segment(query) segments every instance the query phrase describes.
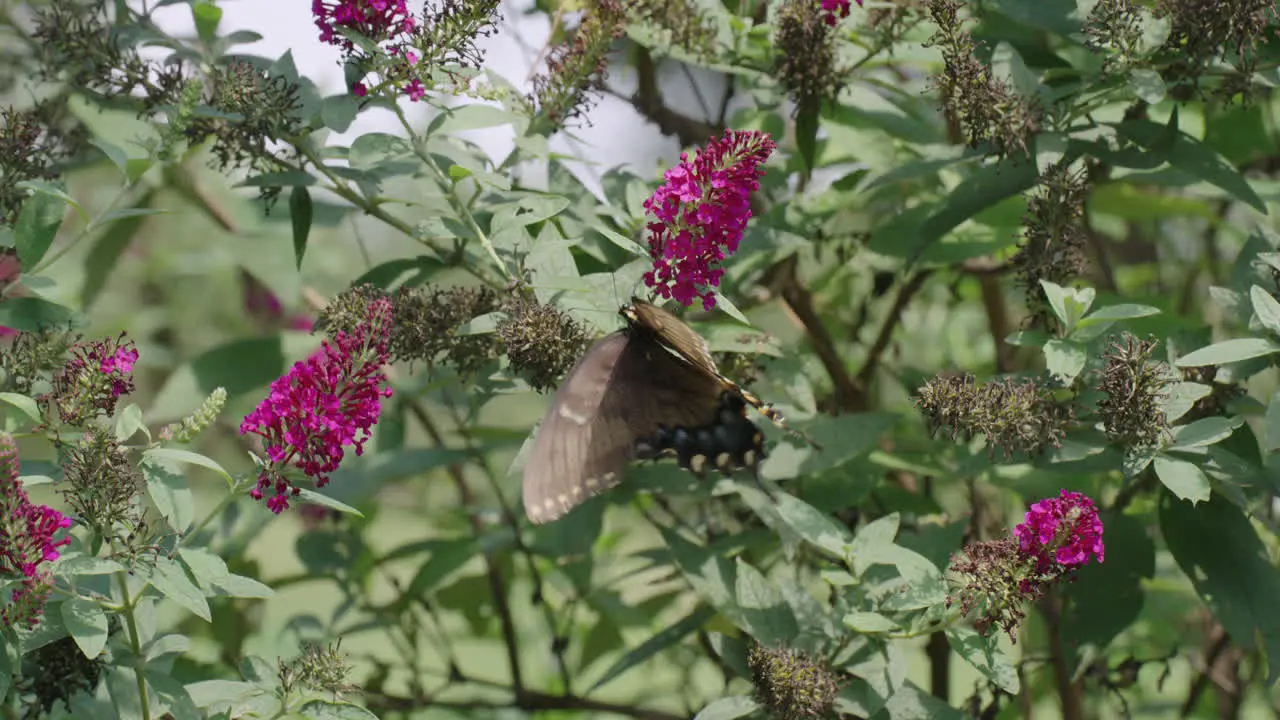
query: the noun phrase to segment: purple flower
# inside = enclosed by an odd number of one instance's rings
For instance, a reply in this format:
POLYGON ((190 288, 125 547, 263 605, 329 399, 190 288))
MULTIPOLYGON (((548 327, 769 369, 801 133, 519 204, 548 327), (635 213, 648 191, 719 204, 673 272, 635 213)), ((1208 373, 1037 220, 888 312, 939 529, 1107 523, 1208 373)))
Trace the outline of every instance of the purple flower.
POLYGON ((14 591, 9 603, 0 613, 0 620, 7 626, 25 625, 34 626, 38 621, 52 587, 52 575, 42 564, 55 562, 60 556, 58 548, 70 543, 70 536, 55 539, 55 535, 72 524, 72 520, 51 507, 31 503, 18 478, 20 465, 14 438, 7 433, 0 436, 0 575, 20 580, 22 584, 14 591))
MULTIPOLYGON (((420 100, 426 92, 420 80, 413 76, 411 66, 417 63, 418 56, 410 50, 413 38, 408 36, 420 25, 418 19, 409 11, 405 0, 341 0, 337 2, 313 0, 312 9, 315 24, 320 29, 320 41, 342 48, 346 61, 367 68, 370 59, 366 49, 358 47, 339 30, 356 33, 370 40, 390 57, 405 58, 383 72, 395 76, 393 83, 381 83, 372 90, 388 85, 399 85, 402 91, 415 101, 420 100)), ((358 97, 366 97, 372 89, 363 80, 352 84, 351 92, 358 97)))
POLYGON ((382 386, 386 379, 380 368, 387 362, 392 308, 389 298, 380 298, 371 303, 367 319, 350 333, 339 331, 332 342, 324 341, 321 348, 305 360, 295 364, 289 373, 273 382, 269 396, 241 422, 240 434, 257 434, 263 438, 269 463, 260 474, 256 487, 249 494, 255 499, 262 499, 269 486, 276 492, 266 503, 276 515, 289 507, 288 498, 301 492, 280 471, 286 466, 293 466, 314 479, 317 488, 325 486, 345 455, 344 447, 353 446, 359 456, 381 414, 381 399, 391 395, 391 388, 382 386))
MULTIPOLYGON (((839 20, 846 17, 850 14, 851 6, 850 0, 821 0, 821 7, 824 12, 824 20, 829 26, 833 26, 837 24, 839 20)), ((863 5, 862 0, 857 0, 859 7, 863 5)))
POLYGON ((666 172, 666 181, 643 206, 657 220, 648 224, 650 253, 654 266, 643 278, 661 297, 673 298, 687 307, 700 297, 706 309, 714 308, 714 294, 708 289, 719 285, 723 272, 718 264, 736 251, 751 214, 749 194, 758 188, 758 178, 764 173, 759 167, 776 147, 769 135, 756 131, 730 131, 720 139, 714 138, 691 160, 683 153, 680 164, 666 172))
POLYGON ((52 380, 53 389, 39 398, 42 403, 56 408, 62 423, 78 426, 100 413, 110 416, 114 412, 118 397, 134 392, 132 373, 139 354, 133 342, 125 340, 126 334, 122 333, 115 339, 110 338, 89 343, 78 343, 71 348, 71 356, 52 380))
POLYGON ((1104 561, 1103 527, 1093 501, 1084 494, 1063 489, 1058 498, 1048 498, 1033 504, 1025 516, 1025 521, 1014 528, 1021 552, 1036 558, 1041 571, 1054 562, 1066 568, 1077 568, 1085 564, 1092 553, 1100 563, 1104 561))

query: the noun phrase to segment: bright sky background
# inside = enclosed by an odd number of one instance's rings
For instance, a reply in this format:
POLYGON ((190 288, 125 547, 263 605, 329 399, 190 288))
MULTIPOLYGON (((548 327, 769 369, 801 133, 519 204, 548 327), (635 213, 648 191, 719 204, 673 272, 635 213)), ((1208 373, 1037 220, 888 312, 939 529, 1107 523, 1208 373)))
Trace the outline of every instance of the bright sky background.
MULTIPOLYGON (((297 67, 327 94, 341 91, 343 80, 338 48, 321 43, 311 15, 311 0, 219 0, 224 13, 220 32, 224 34, 237 30, 254 30, 265 38, 256 44, 237 46, 236 51, 275 58, 291 48, 297 67)), ((575 142, 562 134, 551 141, 553 150, 601 163, 599 168, 575 167, 590 186, 599 189, 593 179, 610 166, 624 163, 644 178, 659 178, 659 162, 663 168, 678 160, 679 147, 675 141, 661 136, 656 127, 643 121, 630 106, 612 97, 603 97, 590 115, 593 126, 574 129, 575 142)), ((533 4, 530 0, 502 0, 502 19, 496 35, 483 41, 486 66, 527 92, 531 68, 549 34, 549 21, 543 14, 528 14, 533 4)), ((389 112, 375 110, 363 113, 347 133, 332 136, 331 142, 346 142, 368 131, 398 132, 399 128, 389 112)), ((492 158, 504 155, 512 145, 510 128, 496 128, 468 133, 468 137, 486 149, 492 158)), ((195 34, 187 5, 176 5, 161 11, 156 18, 167 31, 182 36, 195 34)), ((609 78, 610 86, 629 93, 633 86, 626 68, 613 67, 609 78)), ((410 7, 420 11, 423 0, 410 0, 410 7)), ((405 100, 402 105, 409 109, 415 105, 405 100)))

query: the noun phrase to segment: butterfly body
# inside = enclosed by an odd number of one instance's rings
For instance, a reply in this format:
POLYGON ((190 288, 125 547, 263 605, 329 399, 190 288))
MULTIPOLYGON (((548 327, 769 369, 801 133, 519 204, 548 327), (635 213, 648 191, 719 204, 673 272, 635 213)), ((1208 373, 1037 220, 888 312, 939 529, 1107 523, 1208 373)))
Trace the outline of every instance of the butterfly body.
POLYGON ((764 436, 748 417, 746 407, 749 403, 778 423, 782 417, 719 372, 703 338, 676 317, 654 305, 635 299, 620 311, 628 326, 596 342, 563 381, 537 432, 523 474, 524 507, 532 523, 554 521, 585 500, 616 485, 629 462, 674 456, 680 466, 701 476, 712 466, 725 475, 745 467, 755 472, 765 455, 764 436))

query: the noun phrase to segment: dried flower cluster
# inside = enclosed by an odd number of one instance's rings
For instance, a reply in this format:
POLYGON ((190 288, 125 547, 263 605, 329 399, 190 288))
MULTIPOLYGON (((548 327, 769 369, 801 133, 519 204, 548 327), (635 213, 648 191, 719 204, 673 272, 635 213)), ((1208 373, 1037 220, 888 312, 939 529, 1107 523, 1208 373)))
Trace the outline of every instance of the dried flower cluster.
POLYGON ((691 161, 684 152, 679 164, 665 172, 665 182, 643 206, 656 219, 648 224, 650 253, 654 269, 644 275, 644 282, 663 298, 673 298, 686 307, 700 297, 705 309, 714 308, 715 300, 710 288, 718 287, 724 271, 719 264, 736 251, 752 213, 749 197, 759 186, 758 180, 763 174, 761 166, 777 146, 766 132, 728 130, 722 138, 713 138, 691 161))
MULTIPOLYGON (((815 110, 822 102, 834 100, 842 86, 842 72, 838 69, 834 33, 829 28, 835 24, 838 8, 829 9, 825 1, 821 8, 810 0, 790 0, 779 8, 776 25, 774 69, 775 75, 786 89, 799 110, 815 110)), ((843 3, 843 11, 847 16, 849 2, 843 3)))
MULTIPOLYGON (((37 648, 24 656, 24 671, 17 678, 19 692, 32 698, 28 707, 33 711, 38 707, 40 712, 30 712, 22 717, 48 717, 57 703, 62 702, 69 715, 72 709, 70 701, 79 692, 91 693, 98 685, 105 663, 102 655, 96 658, 87 658, 73 637, 66 636, 37 648)), ((111 624, 118 629, 119 623, 111 617, 111 624)))
POLYGON ((1103 527, 1093 501, 1081 493, 1062 490, 1059 497, 1044 499, 1032 505, 1012 536, 968 544, 949 566, 955 591, 947 600, 948 607, 958 604, 963 614, 979 611, 974 627, 985 635, 995 628, 1003 630, 1015 642, 1015 633, 1025 616, 1024 603, 1040 598, 1050 586, 1073 578, 1092 556, 1100 563, 1104 561, 1103 527))
POLYGON ((0 348, 0 390, 30 395, 34 384, 49 377, 54 369, 61 366, 67 353, 79 340, 79 336, 68 331, 47 329, 39 332, 16 332, 10 345, 0 348))
POLYGON ((268 462, 260 471, 257 485, 250 493, 254 499, 262 499, 266 490, 273 489, 275 494, 267 500, 268 509, 278 514, 289 507, 288 500, 301 492, 284 474, 286 468, 295 467, 322 488, 345 455, 345 447, 353 446, 359 456, 381 414, 381 399, 392 395, 381 367, 389 360, 388 345, 391 333, 392 309, 389 299, 381 298, 369 303, 365 320, 350 331, 339 330, 306 360, 296 363, 288 373, 272 383, 270 394, 240 425, 240 434, 256 434, 263 439, 268 462))
POLYGON ((464 326, 476 318, 501 309, 500 297, 492 289, 480 287, 458 287, 442 288, 433 286, 426 288, 401 288, 394 296, 395 329, 390 344, 391 357, 398 361, 423 360, 432 365, 442 357, 463 376, 472 376, 486 363, 498 356, 498 338, 492 333, 464 334, 464 326))
POLYGON ((608 53, 614 41, 624 35, 626 12, 621 0, 597 0, 591 11, 586 14, 570 42, 556 46, 548 55, 546 72, 533 77, 533 89, 529 102, 552 128, 561 128, 572 119, 585 117, 593 101, 592 93, 602 88, 608 65, 608 53))
POLYGON ((278 675, 281 688, 286 695, 292 692, 300 686, 312 690, 340 695, 356 688, 347 682, 351 668, 344 655, 340 653, 340 642, 331 645, 305 644, 302 653, 291 661, 280 660, 278 675))
POLYGON ((504 305, 508 317, 499 324, 497 331, 513 368, 522 374, 536 391, 545 392, 554 389, 557 380, 565 374, 580 357, 587 340, 585 329, 581 324, 553 306, 540 303, 534 298, 523 293, 515 296, 504 305))
POLYGON ((104 539, 122 538, 136 531, 146 509, 140 505, 142 485, 142 474, 133 466, 127 452, 110 432, 92 430, 85 433, 76 444, 69 447, 61 459, 65 475, 63 486, 60 491, 72 512, 97 536, 104 539))
POLYGON ((1162 406, 1168 387, 1176 378, 1171 368, 1163 363, 1150 361, 1151 355, 1157 344, 1155 338, 1141 340, 1126 332, 1120 339, 1114 342, 1103 356, 1104 363, 1098 388, 1105 396, 1098 403, 1097 411, 1109 439, 1128 448, 1153 447, 1168 430, 1168 422, 1162 406))
POLYGON ((95 417, 113 415, 119 397, 134 392, 132 372, 139 355, 133 342, 125 340, 126 334, 122 333, 118 337, 89 342, 79 342, 70 348, 71 356, 52 380, 53 389, 37 399, 45 408, 56 410, 62 423, 75 427, 82 427, 95 417))
MULTIPOLYGON (((271 143, 292 137, 299 129, 298 115, 301 105, 297 86, 280 76, 273 76, 245 62, 235 62, 229 65, 214 67, 203 87, 207 92, 180 103, 180 107, 191 107, 197 101, 218 111, 217 117, 206 113, 191 117, 179 126, 190 145, 201 145, 210 141, 211 152, 220 168, 249 168, 262 174, 283 169, 282 163, 270 149, 271 143)), ((192 83, 187 83, 186 94, 202 87, 192 83)), ((273 198, 280 188, 273 188, 273 198)))
POLYGON ((1035 455, 1059 445, 1071 416, 1071 409, 1055 401, 1049 392, 1034 380, 1019 382, 1007 377, 980 385, 972 375, 947 374, 933 378, 919 389, 916 404, 928 420, 932 433, 944 428, 954 438, 963 437, 967 440, 978 435, 985 436, 989 455, 999 448, 1007 457, 1019 452, 1035 455))
POLYGON ((1274 0, 1157 0, 1156 15, 1171 19, 1172 28, 1161 51, 1175 60, 1164 74, 1166 83, 1175 88, 1175 96, 1186 99, 1196 94, 1203 95, 1202 80, 1206 77, 1222 78, 1210 94, 1228 102, 1238 95, 1248 99, 1255 92, 1253 75, 1258 67, 1258 45, 1276 41, 1280 36, 1276 23, 1280 22, 1280 8, 1274 0), (1233 64, 1235 72, 1224 77, 1218 64, 1233 64))
POLYGON ((1040 129, 1041 112, 1035 98, 1022 98, 1007 80, 996 80, 991 68, 975 56, 976 44, 958 12, 965 4, 960 0, 929 0, 929 12, 937 28, 928 45, 940 48, 944 62, 943 74, 933 78, 943 109, 971 147, 988 142, 998 156, 1028 153, 1027 141, 1040 129))
POLYGON ((476 46, 476 39, 493 34, 500 0, 443 0, 426 3, 421 17, 412 13, 404 0, 339 0, 335 2, 313 0, 312 13, 321 41, 341 48, 349 77, 357 78, 352 85, 352 93, 358 96, 402 94, 418 102, 435 86, 434 71, 453 73, 455 68, 479 68, 484 55, 476 46), (364 42, 356 42, 349 35, 359 36, 364 42))
POLYGON ((1048 169, 1040 179, 1038 187, 1028 200, 1028 210, 1023 219, 1024 241, 1011 263, 1017 270, 1019 282, 1025 288, 1027 305, 1030 312, 1028 320, 1031 324, 1047 322, 1051 316, 1041 280, 1063 285, 1080 274, 1083 263, 1083 249, 1085 242, 1085 203, 1090 190, 1084 170, 1074 171, 1060 163, 1048 169))
POLYGON ((840 686, 831 672, 822 664, 795 650, 783 648, 769 648, 756 644, 749 650, 747 660, 754 684, 756 700, 779 720, 798 720, 802 718, 822 717, 832 710, 840 686))
POLYGON ((1134 0, 1099 0, 1086 19, 1084 26, 1087 46, 1093 50, 1109 52, 1103 63, 1103 73, 1121 73, 1140 57, 1143 32, 1143 22, 1142 7, 1134 0))
POLYGON ((0 576, 21 581, 6 606, 0 612, 0 621, 7 627, 34 627, 38 622, 53 584, 52 574, 46 565, 60 558, 58 548, 70 543, 70 537, 55 538, 59 531, 71 527, 72 520, 51 507, 32 504, 19 479, 20 467, 16 442, 10 434, 0 434, 0 576))
POLYGON ((709 57, 715 50, 716 32, 714 24, 694 0, 634 0, 628 4, 629 21, 654 27, 660 31, 664 40, 673 46, 680 48, 694 57, 703 58, 709 57))
POLYGON ((52 180, 57 176, 65 162, 77 154, 85 145, 87 133, 83 125, 69 123, 65 106, 48 101, 42 101, 29 108, 19 110, 11 107, 0 110, 0 168, 4 169, 0 174, 0 225, 12 225, 30 191, 18 187, 19 183, 31 180, 52 180))
MULTIPOLYGON (((270 144, 288 137, 298 130, 299 89, 285 78, 272 76, 240 60, 211 68, 206 81, 196 78, 196 70, 187 63, 145 60, 117 34, 101 3, 52 3, 38 11, 34 36, 41 50, 40 77, 51 80, 61 78, 71 87, 93 91, 104 98, 136 104, 144 117, 166 116, 169 125, 160 154, 172 154, 174 143, 180 139, 195 147, 212 140, 210 149, 219 170, 248 167, 262 174, 286 169, 270 150, 270 144), (213 109, 215 113, 195 113, 200 104, 213 109)), ((281 188, 265 186, 259 189, 264 200, 273 201, 281 188)))

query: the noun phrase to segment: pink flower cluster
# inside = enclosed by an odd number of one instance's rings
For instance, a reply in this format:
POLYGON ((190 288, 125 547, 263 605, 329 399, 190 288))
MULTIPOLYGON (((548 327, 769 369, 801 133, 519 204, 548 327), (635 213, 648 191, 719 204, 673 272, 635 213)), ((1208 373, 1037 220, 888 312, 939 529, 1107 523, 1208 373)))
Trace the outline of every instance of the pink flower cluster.
MULTIPOLYGON (((821 7, 824 12, 824 20, 829 26, 833 26, 837 24, 839 20, 849 15, 851 10, 851 5, 850 0, 821 0, 821 7)), ((863 0, 856 0, 860 8, 863 4, 863 0)))
POLYGON ((269 509, 278 514, 289 507, 288 499, 301 491, 281 473, 284 467, 293 466, 314 479, 317 488, 325 486, 345 455, 345 446, 353 446, 359 456, 381 412, 381 399, 392 395, 381 368, 387 362, 392 306, 388 297, 371 302, 367 319, 350 333, 339 331, 332 342, 325 340, 320 349, 272 383, 270 395, 241 422, 240 433, 262 436, 270 464, 261 471, 256 487, 249 494, 255 499, 262 499, 267 488, 274 488, 274 495, 266 501, 269 509))
POLYGON ((763 170, 759 168, 777 146, 767 133, 729 130, 721 139, 714 138, 691 160, 683 153, 679 164, 665 173, 666 181, 643 206, 657 220, 648 224, 650 253, 654 269, 644 275, 644 281, 662 297, 674 299, 689 307, 700 296, 705 309, 714 308, 715 299, 709 288, 718 286, 724 271, 719 264, 736 251, 752 213, 749 202, 750 193, 758 189, 763 170))
POLYGON ((947 606, 958 603, 963 614, 980 611, 974 623, 976 629, 985 634, 994 627, 1002 628, 1012 640, 1025 615, 1022 606, 1041 597, 1048 588, 1059 582, 1073 580, 1078 569, 1087 563, 1092 554, 1099 562, 1104 562, 1103 527, 1093 501, 1081 493, 1062 490, 1059 497, 1044 499, 1032 505, 1023 522, 1017 525, 1012 536, 969 544, 951 564, 949 572, 958 577, 956 593, 948 596, 947 606))
POLYGON ((1033 504, 1025 516, 1024 522, 1015 527, 1015 531, 1021 552, 1036 559, 1038 571, 1044 572, 1055 563, 1065 568, 1077 568, 1084 565, 1092 553, 1100 563, 1104 561, 1105 549, 1102 539, 1103 527, 1093 501, 1083 494, 1062 489, 1058 498, 1048 498, 1033 504))
MULTIPOLYGON (((360 49, 339 30, 352 32, 368 39, 379 46, 392 61, 390 66, 381 69, 382 74, 397 83, 403 92, 414 101, 422 100, 426 91, 420 79, 414 76, 414 69, 420 58, 410 47, 408 36, 419 27, 419 20, 409 11, 405 0, 340 0, 336 2, 313 0, 312 9, 315 24, 320 30, 320 41, 343 48, 347 60, 356 60, 355 65, 364 65, 364 50, 360 49)), ((356 82, 352 87, 353 94, 362 98, 370 92, 366 82, 356 82)))
POLYGON ((35 625, 38 621, 53 585, 51 573, 43 564, 55 562, 60 556, 58 549, 71 541, 69 536, 55 540, 55 535, 72 524, 72 520, 51 507, 31 503, 19 479, 19 462, 16 443, 8 433, 0 435, 0 573, 7 577, 20 579, 21 585, 14 591, 9 603, 0 613, 0 618, 6 626, 35 625))
POLYGON ((132 373, 139 354, 133 342, 125 340, 126 334, 122 333, 115 339, 110 338, 89 343, 78 343, 71 348, 71 356, 52 380, 53 389, 41 397, 40 401, 56 408, 62 421, 70 425, 80 425, 100 412, 108 416, 114 412, 118 398, 134 391, 132 373))

